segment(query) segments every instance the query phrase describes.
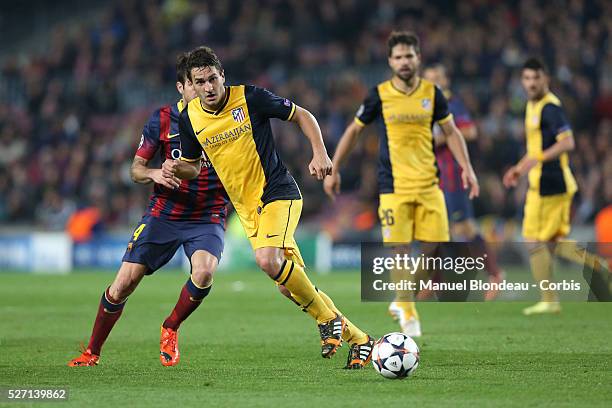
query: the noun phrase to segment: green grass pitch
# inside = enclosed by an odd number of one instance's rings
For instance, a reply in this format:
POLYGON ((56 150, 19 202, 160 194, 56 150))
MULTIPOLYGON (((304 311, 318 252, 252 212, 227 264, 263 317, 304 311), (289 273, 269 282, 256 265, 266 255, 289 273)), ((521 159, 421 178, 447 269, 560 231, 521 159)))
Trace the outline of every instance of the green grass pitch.
MULTIPOLYGON (((180 329, 181 363, 176 367, 162 367, 158 358, 159 326, 173 307, 186 275, 162 270, 152 277, 145 278, 130 300, 104 348, 99 367, 69 368, 66 363, 78 354, 78 343, 88 341, 101 292, 114 276, 109 273, 79 273, 63 276, 49 276, 0 273, 0 386, 21 387, 70 387, 69 401, 52 406, 173 406, 288 406, 292 407, 425 406, 608 406, 612 400, 612 304, 565 303, 561 315, 524 317, 519 313, 526 303, 513 302, 452 304, 430 303, 419 305, 425 335, 418 342, 421 348, 421 364, 413 377, 403 381, 386 380, 369 367, 362 371, 343 371, 348 347, 344 346, 332 360, 321 359, 317 329, 312 320, 277 292, 273 284, 262 272, 218 274, 211 294, 180 329)), ((329 293, 345 315, 377 337, 398 329, 386 313, 387 304, 359 302, 359 277, 356 272, 312 276, 314 282, 329 293)), ((6 406, 28 406, 10 403, 6 406)))

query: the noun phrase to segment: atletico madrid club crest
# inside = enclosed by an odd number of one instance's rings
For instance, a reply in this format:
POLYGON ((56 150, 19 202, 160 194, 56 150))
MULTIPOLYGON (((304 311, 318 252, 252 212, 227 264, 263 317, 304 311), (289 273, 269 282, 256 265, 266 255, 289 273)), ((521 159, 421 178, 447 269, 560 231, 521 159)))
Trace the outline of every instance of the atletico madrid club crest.
POLYGON ((240 123, 244 121, 245 119, 245 115, 243 110, 242 107, 237 107, 239 108, 236 108, 231 111, 232 113, 233 119, 238 123, 240 123))

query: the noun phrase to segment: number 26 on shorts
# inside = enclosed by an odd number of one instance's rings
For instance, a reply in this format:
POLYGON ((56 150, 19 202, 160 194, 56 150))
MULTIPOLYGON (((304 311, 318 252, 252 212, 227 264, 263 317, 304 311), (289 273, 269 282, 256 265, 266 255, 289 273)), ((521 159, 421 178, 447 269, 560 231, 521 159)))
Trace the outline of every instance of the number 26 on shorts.
POLYGON ((381 226, 390 226, 394 225, 393 209, 381 209, 379 215, 381 223, 381 226))

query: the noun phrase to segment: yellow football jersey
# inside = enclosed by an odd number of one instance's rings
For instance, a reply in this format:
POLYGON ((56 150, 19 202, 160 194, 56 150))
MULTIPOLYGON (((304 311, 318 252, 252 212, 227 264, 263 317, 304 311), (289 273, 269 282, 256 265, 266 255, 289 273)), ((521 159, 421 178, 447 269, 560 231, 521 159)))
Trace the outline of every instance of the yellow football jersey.
POLYGON ((412 193, 438 184, 438 169, 434 152, 432 128, 434 122, 445 123, 453 118, 448 109, 448 103, 441 90, 431 82, 420 78, 416 89, 409 94, 395 88, 391 80, 386 81, 371 89, 368 95, 356 114, 355 121, 361 126, 374 122, 378 125, 380 137, 380 146, 378 170, 379 193, 412 193))
MULTIPOLYGON (((559 140, 571 134, 571 128, 564 114, 560 101, 553 93, 549 92, 541 99, 537 101, 528 101, 525 116, 525 125, 527 144, 527 154, 532 157, 536 157, 559 140)), ((577 191, 577 186, 569 165, 569 157, 567 153, 563 153, 558 158, 543 163, 539 163, 528 173, 529 188, 543 196, 567 193, 571 194, 577 191)))
POLYGON ((268 203, 273 201, 302 199, 296 183, 280 159, 275 148, 270 122, 271 117, 289 121, 293 117, 296 107, 291 101, 277 96, 265 89, 247 85, 225 87, 226 95, 221 107, 215 112, 204 109, 198 97, 191 101, 181 114, 179 122, 182 155, 181 159, 187 161, 196 161, 202 159, 202 150, 212 164, 222 182, 248 236, 257 231, 256 214, 268 203))

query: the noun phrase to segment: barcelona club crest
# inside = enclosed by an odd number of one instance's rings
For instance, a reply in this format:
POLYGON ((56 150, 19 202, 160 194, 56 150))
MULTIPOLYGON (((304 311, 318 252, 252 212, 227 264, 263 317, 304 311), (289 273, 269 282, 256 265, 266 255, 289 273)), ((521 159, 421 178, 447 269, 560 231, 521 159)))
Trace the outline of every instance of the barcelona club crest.
POLYGON ((242 107, 237 107, 239 108, 236 108, 231 111, 234 121, 237 121, 235 122, 240 123, 244 121, 245 119, 245 115, 243 110, 242 107))
POLYGON ((423 109, 428 110, 430 109, 431 101, 431 99, 429 98, 425 98, 421 100, 422 107, 423 109))

